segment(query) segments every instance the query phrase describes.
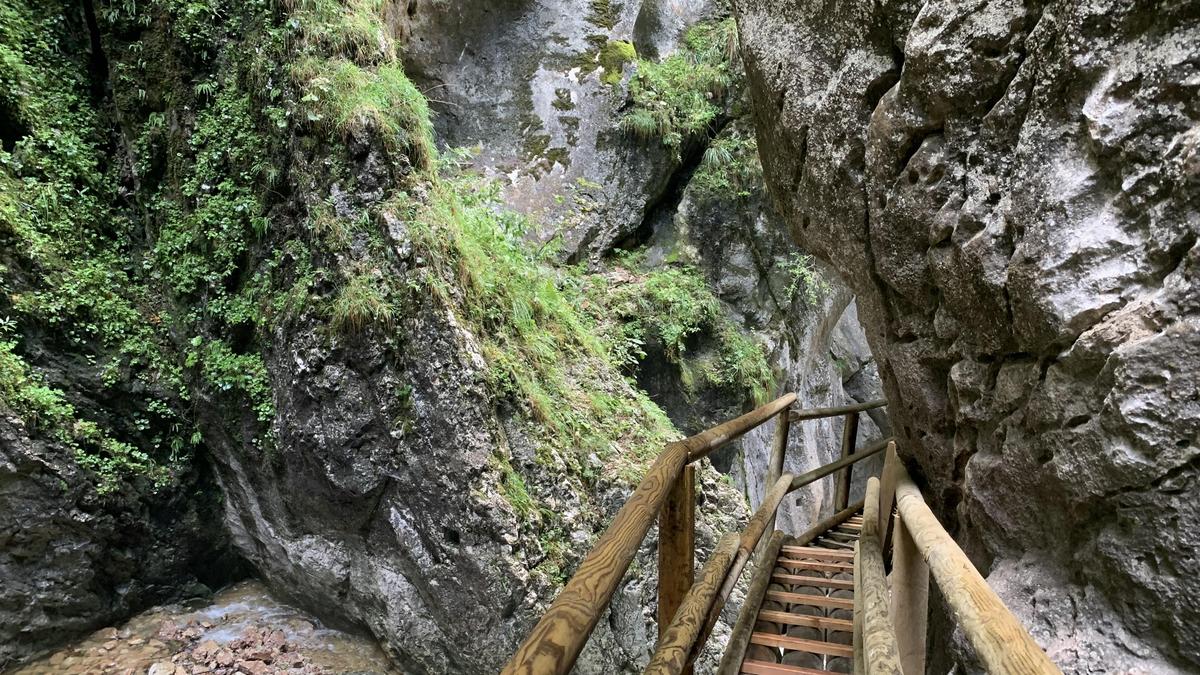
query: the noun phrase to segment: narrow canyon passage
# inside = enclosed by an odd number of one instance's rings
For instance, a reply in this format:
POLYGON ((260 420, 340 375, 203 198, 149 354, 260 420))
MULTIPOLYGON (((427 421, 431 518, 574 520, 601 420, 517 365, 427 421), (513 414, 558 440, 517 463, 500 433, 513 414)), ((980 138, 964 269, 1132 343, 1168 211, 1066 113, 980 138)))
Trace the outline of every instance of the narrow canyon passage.
MULTIPOLYGON (((0 671, 9 672, 497 674, 527 640, 654 465, 682 440, 785 399, 791 426, 762 421, 688 459, 690 534, 696 577, 721 556, 743 576, 724 581, 693 670, 718 673, 728 644, 756 645, 763 664, 847 671, 845 605, 858 598, 855 547, 875 475, 882 573, 893 574, 890 491, 901 484, 969 569, 1062 672, 1190 672, 1200 667, 1196 487, 1200 423, 1200 6, 1192 0, 867 1, 717 0, 0 0, 0 671), (829 566, 819 620, 768 593, 796 594, 789 566, 829 566), (748 529, 776 549, 785 582, 753 590, 749 552, 727 534, 748 529), (777 482, 841 462, 845 447, 873 448, 846 487, 833 472, 783 492, 777 482), (759 603, 797 635, 739 634, 741 608, 759 603), (821 630, 814 659, 781 645, 821 630), (753 519, 766 504, 780 535, 753 519), (852 415, 801 412, 862 404, 852 415)), ((659 527, 649 526, 593 622, 573 673, 634 673, 658 667, 660 589, 696 587, 659 578, 659 527)), ((936 595, 900 642, 929 627, 927 673, 983 669, 947 598, 936 595)))

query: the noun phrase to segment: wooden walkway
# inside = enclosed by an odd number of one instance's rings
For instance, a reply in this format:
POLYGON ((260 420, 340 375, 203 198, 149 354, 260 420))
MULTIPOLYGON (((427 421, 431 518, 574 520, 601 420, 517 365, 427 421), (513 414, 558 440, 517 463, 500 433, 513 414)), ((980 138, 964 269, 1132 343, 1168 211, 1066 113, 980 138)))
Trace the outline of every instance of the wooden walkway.
POLYGON ((760 601, 755 624, 740 672, 749 675, 821 675, 827 673, 851 673, 853 669, 853 608, 854 604, 853 545, 862 530, 862 517, 860 512, 842 523, 835 525, 819 535, 806 545, 795 545, 795 539, 786 540, 776 557, 769 584, 760 601))

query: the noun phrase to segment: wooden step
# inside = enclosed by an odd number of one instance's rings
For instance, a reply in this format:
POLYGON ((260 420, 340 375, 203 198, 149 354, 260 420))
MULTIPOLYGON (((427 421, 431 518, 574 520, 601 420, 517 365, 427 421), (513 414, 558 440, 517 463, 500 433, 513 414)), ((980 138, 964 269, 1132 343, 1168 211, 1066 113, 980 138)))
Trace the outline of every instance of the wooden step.
POLYGON ((781 648, 786 650, 801 651, 817 654, 842 657, 852 657, 853 653, 852 645, 825 642, 757 632, 751 634, 750 643, 781 648))
POLYGON ((779 591, 768 590, 765 597, 770 600, 791 604, 806 605, 818 607, 853 610, 853 600, 846 598, 837 598, 821 595, 812 595, 779 591))
POLYGON ((751 660, 745 660, 741 667, 741 674, 746 675, 839 675, 830 671, 780 664, 751 660))
POLYGON ((818 542, 819 545, 841 550, 853 550, 853 544, 837 540, 829 539, 825 539, 823 536, 818 542))
POLYGON ((828 530, 818 536, 822 538, 832 538, 847 541, 854 541, 859 538, 856 534, 852 534, 841 532, 834 530, 828 530))
POLYGON ((851 580, 829 579, 828 578, 803 575, 779 574, 772 574, 772 579, 780 583, 792 585, 804 585, 816 587, 823 587, 844 590, 854 590, 854 582, 851 580))
POLYGON ((745 675, 838 675, 830 671, 780 664, 751 660, 745 660, 741 667, 741 673, 745 675))
POLYGON ((849 620, 805 615, 800 615, 771 610, 760 610, 756 620, 789 625, 804 626, 842 632, 853 632, 853 622, 849 620))
POLYGON ((844 551, 804 546, 785 546, 780 547, 783 552, 794 558, 803 558, 807 557, 824 558, 836 560, 853 560, 853 553, 844 552, 844 551))
POLYGON ((786 558, 779 558, 776 562, 777 566, 793 569, 812 570, 817 571, 837 573, 851 573, 853 570, 853 565, 840 563, 797 560, 786 558))

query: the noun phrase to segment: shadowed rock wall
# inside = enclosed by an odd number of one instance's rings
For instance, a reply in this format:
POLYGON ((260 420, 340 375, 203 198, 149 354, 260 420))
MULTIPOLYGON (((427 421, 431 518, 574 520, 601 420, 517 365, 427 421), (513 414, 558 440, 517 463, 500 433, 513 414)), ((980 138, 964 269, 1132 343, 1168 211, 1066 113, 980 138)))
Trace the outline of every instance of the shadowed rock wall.
POLYGON ((1200 177, 1200 8, 1195 2, 890 2, 804 3, 791 0, 739 0, 737 13, 767 181, 795 237, 841 272, 852 288, 882 375, 901 449, 951 531, 1056 661, 1068 671, 1193 669, 1200 663, 1196 488, 1200 421, 1200 287, 1197 283, 1200 177))

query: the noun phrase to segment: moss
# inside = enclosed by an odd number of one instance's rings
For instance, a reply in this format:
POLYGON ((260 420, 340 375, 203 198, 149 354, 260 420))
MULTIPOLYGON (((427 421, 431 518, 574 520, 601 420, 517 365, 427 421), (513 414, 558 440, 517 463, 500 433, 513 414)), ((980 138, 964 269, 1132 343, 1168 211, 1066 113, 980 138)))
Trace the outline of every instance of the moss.
POLYGON ((623 71, 625 65, 638 59, 635 47, 631 42, 623 40, 613 40, 606 43, 599 53, 599 64, 605 71, 601 78, 603 82, 612 85, 618 84, 621 80, 623 71))
POLYGON ((589 12, 586 18, 589 23, 605 30, 612 30, 616 25, 619 20, 622 7, 621 4, 612 0, 590 0, 589 7, 589 12))
POLYGON ((552 103, 553 107, 561 111, 566 111, 573 110, 576 106, 572 99, 571 89, 565 88, 556 88, 555 93, 555 99, 552 103))
POLYGON ((387 328, 392 324, 394 309, 381 288, 384 284, 372 274, 365 272, 354 273, 341 288, 331 306, 331 323, 334 328, 344 333, 356 333, 371 325, 387 328))

